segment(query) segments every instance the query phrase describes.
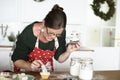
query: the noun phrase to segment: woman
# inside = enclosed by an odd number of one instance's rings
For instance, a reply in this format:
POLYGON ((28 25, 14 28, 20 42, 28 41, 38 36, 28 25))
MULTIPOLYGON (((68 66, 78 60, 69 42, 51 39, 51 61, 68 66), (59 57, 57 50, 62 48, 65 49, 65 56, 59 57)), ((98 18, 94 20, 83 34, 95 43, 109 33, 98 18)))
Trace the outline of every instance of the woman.
POLYGON ((51 66, 50 69, 51 70, 53 70, 53 56, 60 63, 65 61, 69 56, 71 52, 79 49, 80 48, 80 44, 79 43, 74 45, 70 44, 66 46, 66 40, 65 42, 66 33, 65 26, 66 28, 66 24, 67 18, 66 20, 66 15, 63 11, 63 8, 59 7, 59 5, 55 4, 52 9, 46 16, 42 22, 35 22, 27 26, 19 36, 18 36, 16 44, 16 47, 13 53, 12 58, 13 61, 15 66, 14 69, 14 71, 20 71, 18 70, 23 69, 31 71, 35 71, 39 70, 42 65, 51 66))

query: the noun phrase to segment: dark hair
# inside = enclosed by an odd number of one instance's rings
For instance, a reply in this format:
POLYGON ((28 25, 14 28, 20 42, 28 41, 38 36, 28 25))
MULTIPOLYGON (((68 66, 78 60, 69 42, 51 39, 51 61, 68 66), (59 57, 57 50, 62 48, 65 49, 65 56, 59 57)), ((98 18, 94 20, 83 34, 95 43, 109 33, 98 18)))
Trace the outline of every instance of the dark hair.
POLYGON ((57 4, 53 6, 52 10, 48 13, 44 19, 45 21, 45 26, 50 28, 57 29, 62 28, 60 27, 65 28, 66 26, 66 24, 67 20, 65 12, 63 12, 63 8, 61 6, 60 8, 58 4, 57 4))

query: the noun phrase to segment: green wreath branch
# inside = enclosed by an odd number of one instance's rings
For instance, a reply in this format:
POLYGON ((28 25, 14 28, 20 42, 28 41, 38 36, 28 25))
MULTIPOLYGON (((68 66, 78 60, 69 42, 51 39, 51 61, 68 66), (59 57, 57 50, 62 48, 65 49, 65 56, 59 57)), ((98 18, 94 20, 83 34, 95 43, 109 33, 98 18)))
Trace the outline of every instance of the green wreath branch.
POLYGON ((115 11, 115 2, 112 0, 93 0, 93 4, 91 4, 93 10, 95 15, 100 17, 100 18, 105 20, 106 22, 108 20, 114 15, 115 11), (101 5, 102 3, 103 5, 106 1, 107 5, 108 3, 109 9, 107 13, 105 13, 102 11, 100 11, 101 5))

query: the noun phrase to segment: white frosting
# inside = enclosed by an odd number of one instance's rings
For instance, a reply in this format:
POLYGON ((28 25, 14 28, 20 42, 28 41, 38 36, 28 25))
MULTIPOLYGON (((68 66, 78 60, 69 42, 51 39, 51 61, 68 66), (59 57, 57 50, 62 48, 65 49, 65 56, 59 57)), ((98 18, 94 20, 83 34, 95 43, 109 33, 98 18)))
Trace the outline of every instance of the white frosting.
POLYGON ((50 75, 50 72, 40 72, 41 75, 50 75))
POLYGON ((18 74, 18 76, 19 80, 28 80, 28 76, 24 73, 20 73, 22 74, 18 74))
POLYGON ((79 41, 79 36, 77 32, 73 31, 70 36, 70 41, 79 41))

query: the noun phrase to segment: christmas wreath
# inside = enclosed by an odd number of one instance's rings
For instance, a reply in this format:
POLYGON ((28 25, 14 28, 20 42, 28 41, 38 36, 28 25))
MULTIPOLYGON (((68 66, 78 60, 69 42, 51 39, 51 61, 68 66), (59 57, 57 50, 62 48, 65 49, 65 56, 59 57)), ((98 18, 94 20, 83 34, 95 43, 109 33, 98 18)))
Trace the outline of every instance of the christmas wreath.
POLYGON ((113 0, 94 0, 93 3, 94 4, 91 4, 93 10, 95 15, 100 17, 100 18, 105 20, 106 22, 108 20, 114 15, 115 11, 115 4, 113 0), (102 11, 100 11, 101 5, 102 4, 106 3, 105 2, 108 4, 109 9, 107 13, 106 13, 102 11))

